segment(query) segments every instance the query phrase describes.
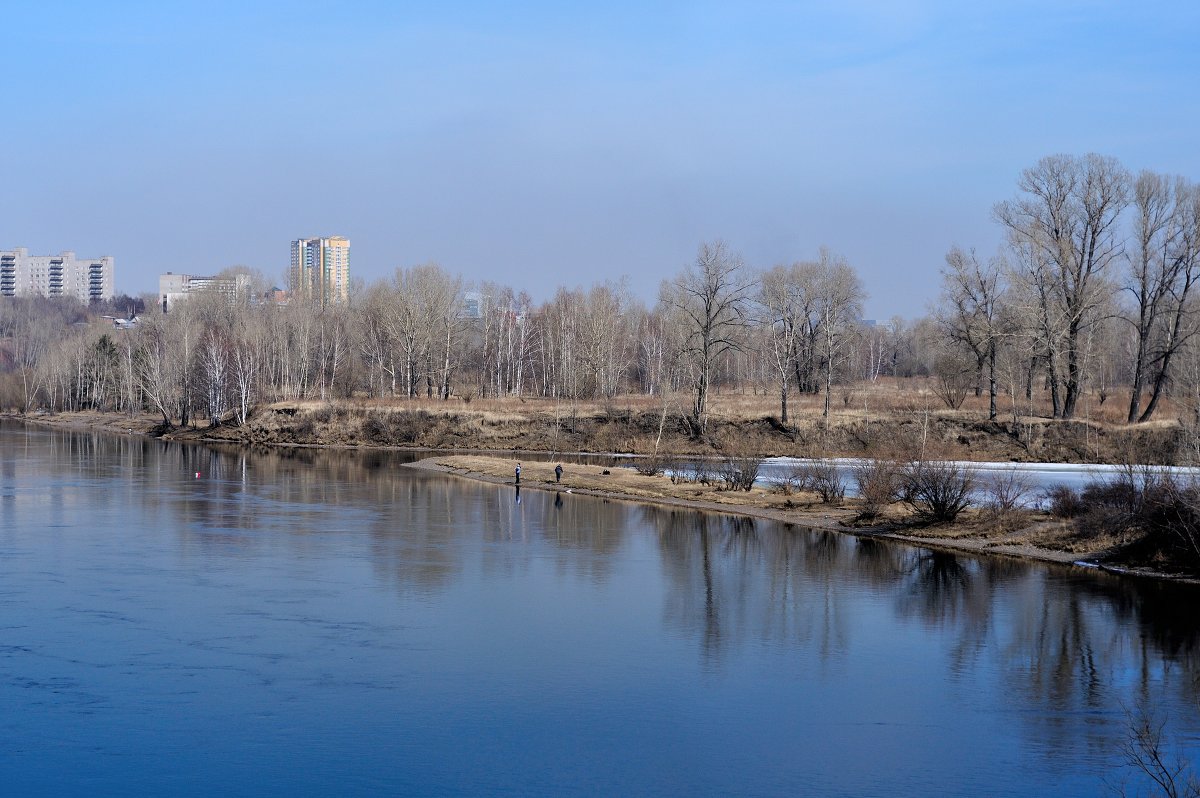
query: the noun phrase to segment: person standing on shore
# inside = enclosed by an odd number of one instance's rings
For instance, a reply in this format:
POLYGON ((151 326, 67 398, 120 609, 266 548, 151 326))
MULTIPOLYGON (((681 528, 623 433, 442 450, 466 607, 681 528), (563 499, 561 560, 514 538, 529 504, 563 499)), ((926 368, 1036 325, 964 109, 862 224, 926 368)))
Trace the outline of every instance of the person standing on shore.
POLYGON ((515 468, 515 484, 519 484, 521 475, 521 465, 518 461, 515 468))
POLYGON ((554 470, 556 479, 556 483, 560 483, 563 470, 562 464, 557 464, 554 470))

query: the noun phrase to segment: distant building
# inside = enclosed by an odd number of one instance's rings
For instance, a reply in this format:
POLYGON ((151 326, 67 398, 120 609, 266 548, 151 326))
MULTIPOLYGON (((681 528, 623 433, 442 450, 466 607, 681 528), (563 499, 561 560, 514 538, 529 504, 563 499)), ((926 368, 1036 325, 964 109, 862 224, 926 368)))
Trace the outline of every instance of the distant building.
POLYGON ((115 294, 114 259, 110 256, 93 259, 79 259, 72 251, 64 251, 58 255, 30 256, 24 247, 0 252, 0 296, 26 296, 39 295, 47 297, 72 296, 85 303, 112 298, 115 294))
POLYGON ((469 291, 464 294, 461 316, 464 318, 475 319, 481 319, 484 314, 484 309, 485 297, 481 292, 469 291))
POLYGON ((350 264, 350 240, 340 236, 331 237, 299 239, 292 241, 289 277, 289 290, 292 297, 316 300, 321 306, 347 303, 349 298, 350 264))
POLYGON ((250 290, 250 276, 243 274, 238 274, 231 278, 221 278, 210 276, 197 276, 167 272, 159 277, 159 294, 162 311, 167 312, 179 301, 202 291, 213 291, 226 295, 231 303, 241 297, 247 297, 250 290))

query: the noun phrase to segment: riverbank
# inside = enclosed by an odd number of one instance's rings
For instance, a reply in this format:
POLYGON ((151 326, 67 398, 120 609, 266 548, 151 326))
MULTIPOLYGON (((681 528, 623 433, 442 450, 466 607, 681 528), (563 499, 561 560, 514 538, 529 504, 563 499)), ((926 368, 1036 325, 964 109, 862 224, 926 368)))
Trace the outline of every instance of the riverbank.
POLYGON ((1129 426, 1086 419, 1065 421, 1032 416, 1012 416, 990 422, 975 412, 902 407, 892 404, 871 409, 844 407, 824 419, 817 408, 808 409, 798 399, 789 424, 780 423, 765 397, 716 396, 705 433, 696 437, 680 406, 654 397, 636 396, 605 401, 557 401, 552 399, 458 400, 385 400, 283 401, 259 406, 243 424, 166 426, 160 417, 87 412, 12 416, 36 422, 146 431, 168 439, 223 442, 246 445, 289 445, 457 450, 655 454, 665 457, 722 456, 732 451, 766 457, 848 457, 1062 463, 1121 463, 1131 461, 1168 465, 1191 463, 1196 445, 1175 420, 1129 426))
MULTIPOLYGON (((863 526, 856 522, 862 503, 854 498, 826 505, 813 493, 785 494, 757 487, 747 491, 724 490, 716 486, 673 481, 667 476, 646 476, 627 469, 575 464, 565 467, 560 481, 556 480, 553 462, 521 462, 521 489, 557 491, 607 499, 643 502, 699 510, 732 513, 802 526, 961 552, 994 554, 1060 564, 1085 564, 1093 568, 1092 558, 1103 555, 1107 549, 1095 543, 1080 546, 1069 526, 1038 512, 1026 512, 1017 526, 995 524, 979 512, 966 511, 954 525, 921 526, 899 505, 890 506, 880 522, 863 526)), ((515 487, 515 459, 476 455, 447 455, 427 458, 407 465, 414 468, 515 487)))
MULTIPOLYGON (((967 510, 951 525, 921 525, 903 505, 893 505, 870 525, 859 524, 860 502, 854 499, 822 504, 814 494, 788 494, 757 488, 745 492, 639 474, 631 470, 572 463, 560 488, 587 495, 732 513, 955 551, 998 554, 1032 560, 1100 567, 1121 573, 1170 578, 1180 578, 1153 567, 1131 567, 1110 557, 1124 541, 1105 534, 1080 534, 1077 524, 1034 511, 1021 511, 1001 521, 979 510, 967 510)), ((520 436, 533 423, 528 416, 499 415, 493 410, 476 410, 465 416, 461 410, 431 411, 317 403, 278 403, 260 409, 246 426, 166 427, 159 416, 94 412, 6 415, 15 420, 75 430, 98 430, 110 433, 151 435, 170 440, 244 445, 305 446, 328 448, 463 449, 504 450, 542 458, 570 451, 589 452, 588 447, 568 448, 575 439, 557 433, 551 440, 534 431, 528 441, 520 436), (406 445, 365 441, 352 433, 356 416, 366 413, 360 432, 378 428, 395 431, 402 424, 415 433, 406 445)), ((447 456, 430 457, 421 467, 502 484, 512 482, 513 457, 447 456)), ((523 487, 554 490, 552 463, 526 462, 523 487)), ((691 449, 672 440, 671 451, 684 456, 712 456, 712 440, 691 442, 691 449)), ((735 445, 743 452, 774 454, 749 434, 735 445)), ((981 447, 971 450, 964 459, 977 459, 991 448, 981 447)), ((637 451, 642 447, 633 445, 605 451, 637 451)), ((925 450, 943 456, 945 451, 928 444, 925 450)), ((793 450, 783 452, 795 456, 814 456, 793 450)), ((751 427, 725 424, 747 432, 751 427)))

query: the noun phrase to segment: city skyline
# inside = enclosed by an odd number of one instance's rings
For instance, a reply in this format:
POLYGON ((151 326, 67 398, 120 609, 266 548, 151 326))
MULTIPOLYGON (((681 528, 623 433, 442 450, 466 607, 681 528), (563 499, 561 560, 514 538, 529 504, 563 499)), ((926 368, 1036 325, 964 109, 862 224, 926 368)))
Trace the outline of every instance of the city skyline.
POLYGON ((368 283, 389 277, 395 269, 433 261, 468 280, 508 283, 544 301, 556 289, 627 277, 636 296, 652 303, 659 283, 693 260, 699 242, 722 238, 755 269, 815 256, 822 245, 847 257, 868 287, 868 317, 919 316, 936 294, 944 254, 955 244, 992 254, 1003 237, 991 207, 1015 195, 1019 172, 1052 153, 1109 154, 1129 167, 1200 177, 1196 35, 1200 11, 1184 4, 879 4, 621 5, 583 9, 525 2, 498 11, 480 3, 418 9, 369 2, 344 10, 321 4, 219 4, 202 10, 122 2, 9 9, 10 57, 0 88, 25 120, 73 116, 73 125, 12 124, 0 153, 0 165, 13 189, 0 198, 0 245, 110 253, 121 261, 117 293, 151 291, 160 272, 208 273, 246 264, 282 284, 289 266, 278 244, 304 231, 335 230, 355 241, 355 278, 368 283), (293 42, 316 24, 326 31, 320 56, 298 60, 293 42), (100 55, 46 60, 46 50, 100 55))

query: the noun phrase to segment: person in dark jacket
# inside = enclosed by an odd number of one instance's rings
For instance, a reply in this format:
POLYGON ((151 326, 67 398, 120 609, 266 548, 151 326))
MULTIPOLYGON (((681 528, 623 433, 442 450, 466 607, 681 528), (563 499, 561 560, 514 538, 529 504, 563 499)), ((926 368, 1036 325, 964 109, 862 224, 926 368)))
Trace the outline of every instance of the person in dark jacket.
POLYGON ((560 482, 563 471, 563 468, 561 464, 557 464, 554 470, 556 479, 556 483, 560 482))

